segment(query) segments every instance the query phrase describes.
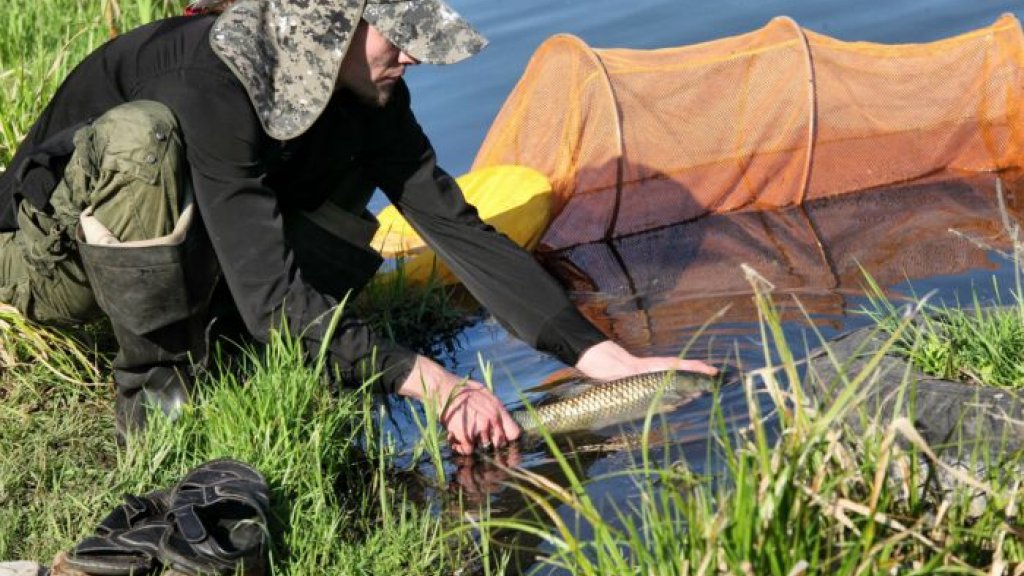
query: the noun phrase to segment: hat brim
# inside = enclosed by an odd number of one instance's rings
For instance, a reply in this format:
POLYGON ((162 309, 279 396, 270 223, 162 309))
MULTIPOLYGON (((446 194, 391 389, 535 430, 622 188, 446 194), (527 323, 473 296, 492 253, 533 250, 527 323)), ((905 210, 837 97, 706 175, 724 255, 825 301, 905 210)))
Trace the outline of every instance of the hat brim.
POLYGON ((437 64, 452 64, 474 55, 487 45, 487 40, 453 9, 441 0, 386 0, 367 3, 363 18, 406 54, 424 63, 437 64))
POLYGON ((244 86, 266 133, 275 139, 286 140, 298 137, 313 124, 326 107, 333 94, 339 69, 360 20, 366 0, 333 0, 329 2, 288 0, 237 1, 219 16, 211 31, 210 40, 212 49, 244 86))

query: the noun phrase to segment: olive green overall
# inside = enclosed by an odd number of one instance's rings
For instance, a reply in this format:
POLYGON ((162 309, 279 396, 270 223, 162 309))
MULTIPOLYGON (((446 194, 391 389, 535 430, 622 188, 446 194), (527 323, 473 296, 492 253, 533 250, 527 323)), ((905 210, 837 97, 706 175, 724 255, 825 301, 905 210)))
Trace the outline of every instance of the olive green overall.
POLYGON ((177 221, 183 202, 181 193, 186 172, 174 116, 164 106, 150 102, 134 102, 115 108, 75 134, 75 148, 61 181, 50 198, 50 210, 40 211, 29 202, 21 202, 18 209, 18 231, 0 234, 0 301, 14 305, 27 317, 45 324, 72 324, 95 319, 100 312, 76 246, 75 233, 81 212, 92 206, 94 215, 121 241, 148 240, 169 234, 177 221))
POLYGON ((219 272, 201 225, 192 225, 196 214, 190 203, 187 170, 175 116, 162 104, 141 101, 118 106, 74 134, 75 149, 45 211, 23 201, 18 208, 18 230, 0 235, 0 300, 12 304, 28 318, 46 324, 66 325, 93 320, 103 312, 109 317, 120 348, 113 365, 117 392, 116 398, 119 436, 145 425, 145 408, 148 403, 173 416, 190 397, 192 364, 206 359, 204 327, 206 309, 219 272), (87 244, 80 224, 83 211, 105 228, 107 244, 87 244))
MULTIPOLYGON (((73 324, 92 320, 103 314, 109 317, 120 348, 113 364, 119 437, 144 426, 147 404, 174 416, 191 395, 194 368, 206 361, 211 297, 221 273, 191 196, 191 184, 177 121, 169 108, 156 102, 138 101, 115 107, 74 135, 75 149, 45 211, 25 201, 18 205, 18 231, 0 234, 0 302, 12 304, 28 318, 46 324, 73 324), (87 239, 86 229, 95 232, 97 223, 104 235, 87 239)), ((346 183, 336 183, 338 202, 328 201, 314 211, 290 211, 284 214, 285 233, 307 280, 318 289, 339 299, 361 289, 381 264, 380 256, 368 247, 377 223, 370 213, 354 214, 339 207, 349 191, 346 183)))

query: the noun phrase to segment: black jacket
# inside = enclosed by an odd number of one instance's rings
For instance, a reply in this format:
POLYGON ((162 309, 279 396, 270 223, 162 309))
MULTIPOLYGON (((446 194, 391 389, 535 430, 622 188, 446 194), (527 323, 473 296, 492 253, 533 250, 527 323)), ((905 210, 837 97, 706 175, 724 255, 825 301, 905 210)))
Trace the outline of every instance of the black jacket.
MULTIPOLYGON (((154 100, 169 106, 179 121, 198 206, 229 287, 248 329, 260 340, 285 316, 292 334, 303 334, 308 348, 316 351, 326 336, 326 313, 338 303, 335 298, 311 286, 285 237, 281 214, 292 208, 313 209, 322 203, 341 182, 350 193, 342 200, 345 209, 357 214, 364 210, 375 188, 381 189, 481 303, 524 341, 573 365, 584 350, 605 337, 576 311, 561 287, 526 252, 482 222, 450 176, 436 166, 434 150, 412 115, 407 87, 400 82, 386 108, 367 106, 340 90, 311 129, 293 141, 275 141, 264 133, 242 85, 210 49, 208 35, 213 16, 169 18, 117 37, 90 55, 69 75, 17 151, 8 171, 0 176, 0 229, 14 229, 16 205, 22 199, 44 208, 72 150, 71 137, 77 128, 118 104, 135 100, 154 100)), ((372 359, 371 369, 384 371, 383 383, 388 390, 408 376, 414 353, 373 335, 364 322, 347 314, 329 343, 329 351, 347 381, 358 381, 357 367, 372 359)))

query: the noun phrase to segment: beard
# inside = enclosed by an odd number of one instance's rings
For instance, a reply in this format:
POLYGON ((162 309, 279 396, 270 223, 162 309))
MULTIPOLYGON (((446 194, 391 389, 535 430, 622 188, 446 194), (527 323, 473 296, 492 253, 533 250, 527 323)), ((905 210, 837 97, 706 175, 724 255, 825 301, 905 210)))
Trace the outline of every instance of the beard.
POLYGON ((382 108, 386 106, 390 100, 396 83, 389 83, 382 85, 368 82, 355 85, 346 85, 345 88, 355 95, 360 102, 368 106, 378 108, 382 108))

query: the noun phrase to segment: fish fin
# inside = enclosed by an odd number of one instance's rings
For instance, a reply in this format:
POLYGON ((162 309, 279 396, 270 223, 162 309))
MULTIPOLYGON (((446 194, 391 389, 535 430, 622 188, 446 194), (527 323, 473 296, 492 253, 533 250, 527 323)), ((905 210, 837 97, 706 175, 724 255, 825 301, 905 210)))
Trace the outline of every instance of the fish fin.
POLYGON ((590 389, 596 382, 592 380, 585 380, 565 383, 560 385, 555 389, 550 392, 551 396, 560 400, 570 399, 583 393, 590 389))
POLYGON ((659 405, 656 413, 664 412, 674 410, 697 399, 705 393, 698 391, 691 391, 683 392, 672 390, 667 390, 662 394, 659 405))
POLYGON ((573 367, 569 367, 557 370, 548 375, 541 383, 533 387, 523 390, 528 393, 549 391, 566 383, 574 381, 583 380, 587 378, 581 371, 573 367))

